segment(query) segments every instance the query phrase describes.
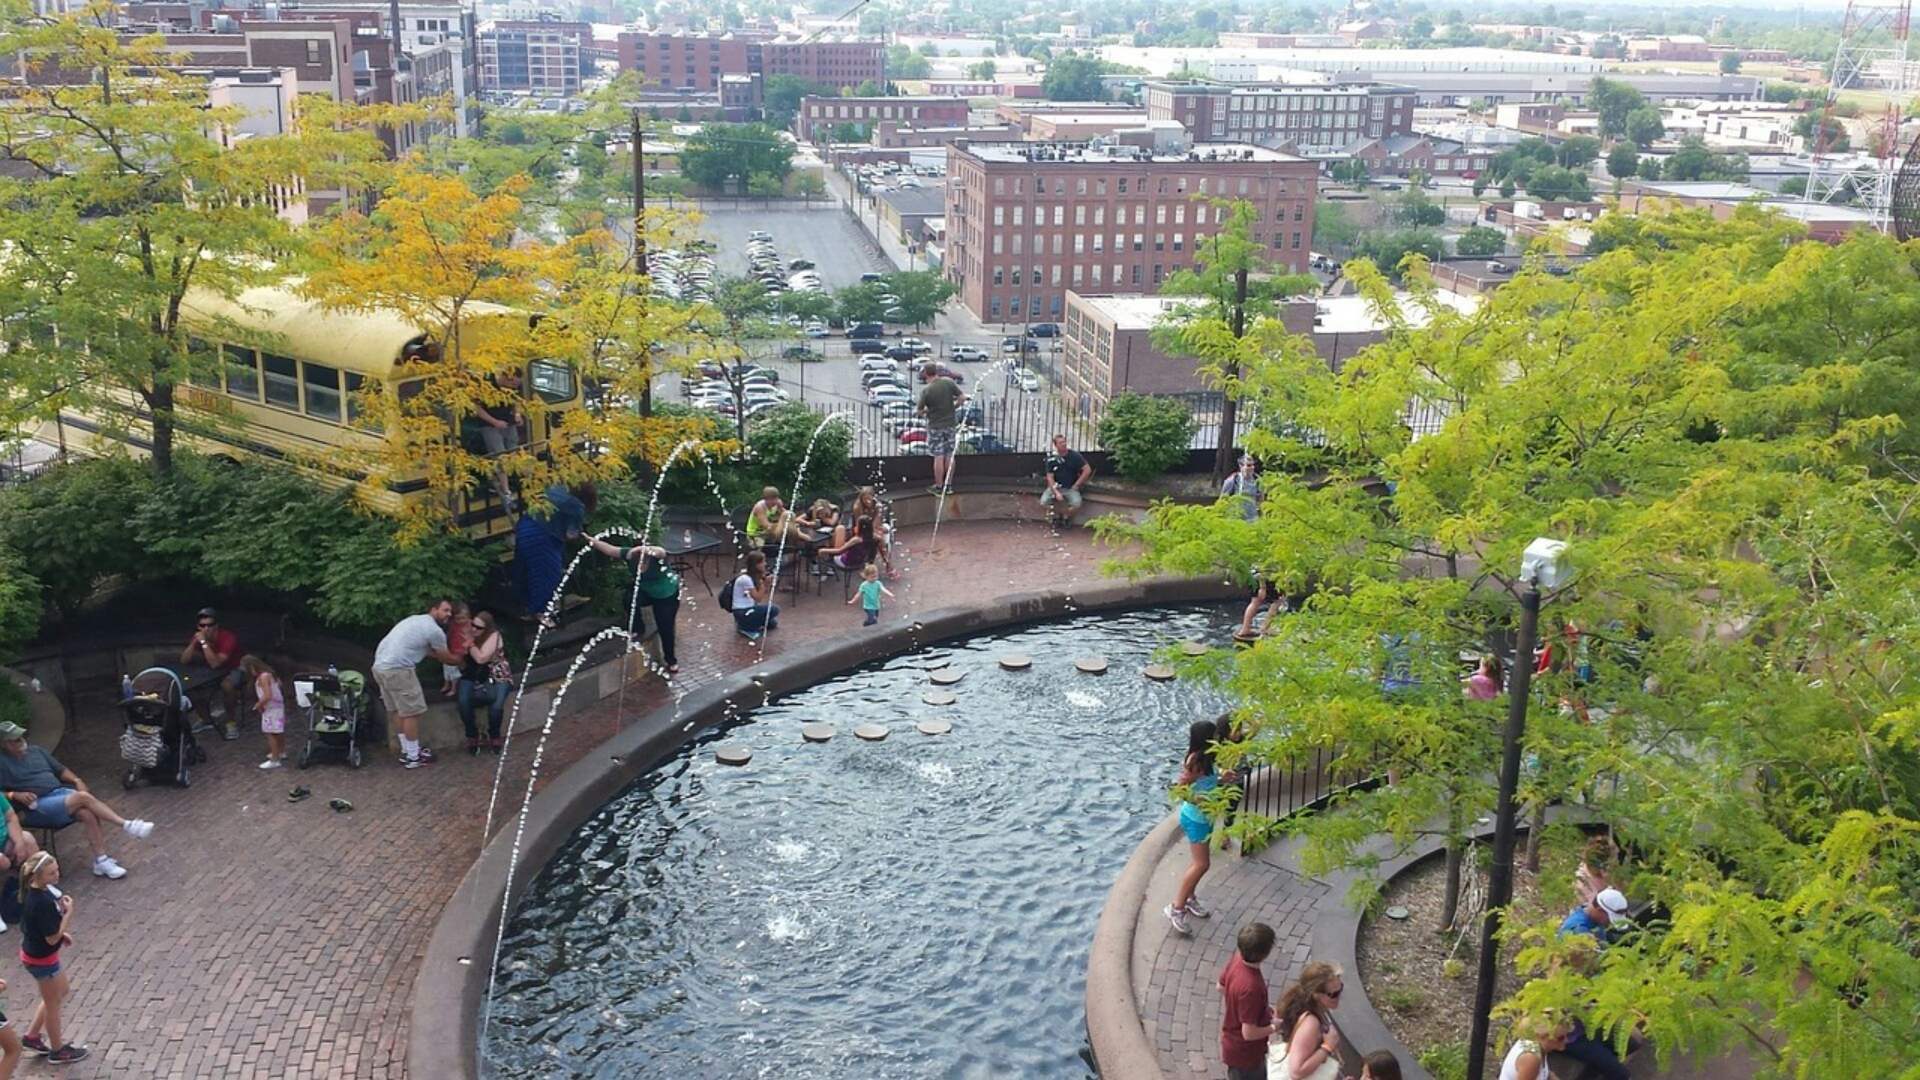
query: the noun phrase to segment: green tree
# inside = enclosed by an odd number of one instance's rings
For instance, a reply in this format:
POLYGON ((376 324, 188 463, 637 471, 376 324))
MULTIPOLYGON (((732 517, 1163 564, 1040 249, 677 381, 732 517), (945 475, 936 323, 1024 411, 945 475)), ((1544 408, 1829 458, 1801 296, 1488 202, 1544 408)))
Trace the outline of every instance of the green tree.
POLYGON ((887 91, 885 86, 874 80, 868 79, 861 82, 852 92, 851 96, 860 97, 871 97, 886 96, 887 91))
POLYGON ((1587 104, 1597 112, 1599 117, 1599 135, 1603 138, 1615 138, 1628 135, 1627 119, 1630 114, 1646 105, 1646 99, 1640 91, 1622 82, 1596 76, 1587 95, 1587 104))
POLYGON ((1591 198, 1591 193, 1586 175, 1556 165, 1547 165, 1534 170, 1525 183, 1529 196, 1546 201, 1581 200, 1591 198))
POLYGON ((1197 425, 1188 406, 1176 398, 1144 395, 1129 391, 1113 397, 1098 425, 1098 436, 1101 445, 1113 453, 1113 465, 1120 475, 1137 480, 1152 479, 1185 460, 1197 425))
POLYGON ((977 81, 991 81, 997 76, 997 64, 989 57, 968 66, 966 72, 968 78, 977 81))
POLYGON ((238 139, 223 147, 222 134, 243 121, 242 109, 208 109, 205 80, 178 72, 157 36, 123 43, 117 31, 76 15, 45 19, 9 19, 0 29, 0 46, 8 56, 31 57, 36 72, 89 73, 76 83, 50 76, 17 84, 0 119, 0 138, 11 168, 0 180, 0 233, 8 255, 0 261, 0 324, 7 339, 0 351, 0 430, 12 431, 64 409, 84 412, 103 426, 103 437, 147 444, 156 471, 170 470, 179 425, 226 423, 220 404, 177 392, 193 375, 209 376, 217 360, 192 342, 183 319, 196 301, 229 300, 248 287, 282 277, 278 264, 302 240, 276 206, 303 203, 307 192, 372 181, 382 151, 369 123, 424 116, 416 111, 342 109, 320 100, 303 100, 292 134, 238 139))
POLYGON ((835 96, 833 88, 820 85, 793 75, 778 74, 766 77, 762 97, 762 111, 768 125, 783 130, 791 127, 803 98, 809 96, 835 96))
POLYGON ((1329 170, 1330 177, 1336 181, 1358 187, 1364 187, 1369 179, 1370 170, 1367 161, 1357 158, 1350 158, 1334 163, 1329 170))
POLYGON ((1048 99, 1058 101, 1098 101, 1105 96, 1101 79, 1104 69, 1098 57, 1072 52, 1054 58, 1048 65, 1042 83, 1042 93, 1048 99))
POLYGON ((692 182, 710 190, 720 190, 731 181, 743 182, 753 175, 768 175, 782 182, 790 171, 794 148, 779 132, 764 124, 730 125, 708 123, 686 141, 681 154, 681 172, 692 182))
POLYGON ((1444 208, 1431 200, 1419 186, 1409 186, 1395 201, 1391 214, 1393 221, 1401 225, 1419 227, 1431 227, 1443 224, 1446 219, 1444 208))
MULTIPOLYGON (((928 56, 937 54, 938 50, 934 48, 932 53, 908 50, 901 46, 890 46, 887 64, 887 72, 890 77, 896 79, 925 79, 931 75, 932 69, 928 56)), ((929 44, 921 49, 932 48, 929 44)))
POLYGON ((864 143, 870 139, 870 133, 867 125, 850 122, 842 122, 834 125, 829 129, 828 134, 829 141, 836 143, 864 143))
POLYGON ((769 173, 756 173, 748 177, 746 186, 747 194, 755 198, 766 199, 779 198, 784 192, 782 181, 769 173))
POLYGON ((1742 65, 1742 61, 1740 53, 1736 51, 1729 51, 1721 56, 1718 63, 1719 71, 1723 74, 1735 74, 1739 72, 1742 65))
POLYGON ((1320 200, 1315 207, 1313 241, 1314 249, 1326 252, 1351 250, 1361 233, 1361 229, 1352 219, 1347 209, 1343 204, 1320 200))
POLYGON ((1591 136, 1577 135, 1568 138, 1557 147, 1555 156, 1558 164, 1569 169, 1580 169, 1599 158, 1602 146, 1601 141, 1591 136))
POLYGON ((824 196, 826 192, 825 183, 817 172, 808 171, 797 175, 795 181, 796 190, 804 199, 813 200, 824 196))
POLYGON ((1650 106, 1635 109, 1626 116, 1624 134, 1628 140, 1644 147, 1650 146, 1665 135, 1664 123, 1659 112, 1650 106))
POLYGON ((1804 140, 1810 150, 1817 147, 1833 152, 1844 152, 1851 148, 1850 136, 1846 127, 1838 118, 1810 112, 1797 118, 1791 130, 1804 140))
POLYGON ((918 327, 931 323, 956 293, 956 287, 941 272, 930 271, 897 271, 884 275, 880 283, 880 292, 893 295, 899 298, 890 305, 898 309, 900 315, 894 321, 918 327))
POLYGON ((1354 252, 1398 279, 1404 272, 1403 264, 1411 256, 1417 256, 1429 262, 1440 260, 1444 252, 1444 245, 1439 233, 1429 228, 1399 228, 1387 230, 1378 230, 1364 235, 1354 252))
POLYGON ((844 287, 834 293, 834 299, 840 318, 849 324, 864 322, 881 322, 885 320, 885 313, 891 305, 880 298, 887 290, 877 282, 866 282, 844 287))
POLYGON ((1748 163, 1746 155, 1738 153, 1723 155, 1710 150, 1701 136, 1691 135, 1681 140, 1679 148, 1667 158, 1662 173, 1665 179, 1675 181, 1711 181, 1744 182, 1748 177, 1748 163))
POLYGON ((1616 142, 1606 155, 1606 167, 1609 175, 1616 179, 1624 179, 1632 177, 1638 173, 1640 149, 1636 144, 1628 141, 1616 142))
POLYGON ((1477 225, 1470 228, 1456 240, 1456 253, 1462 256, 1481 258, 1497 255, 1504 251, 1507 243, 1505 235, 1496 229, 1477 225))

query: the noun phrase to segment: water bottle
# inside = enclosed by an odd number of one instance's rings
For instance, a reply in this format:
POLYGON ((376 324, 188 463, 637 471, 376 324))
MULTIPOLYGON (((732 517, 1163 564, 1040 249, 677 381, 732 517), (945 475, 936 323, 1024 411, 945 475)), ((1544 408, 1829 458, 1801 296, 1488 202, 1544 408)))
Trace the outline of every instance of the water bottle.
POLYGON ((337 679, 339 672, 337 665, 333 663, 329 663, 327 670, 327 674, 331 677, 337 679))
POLYGON ((132 677, 127 674, 123 674, 121 685, 122 700, 131 700, 134 696, 134 687, 132 677))

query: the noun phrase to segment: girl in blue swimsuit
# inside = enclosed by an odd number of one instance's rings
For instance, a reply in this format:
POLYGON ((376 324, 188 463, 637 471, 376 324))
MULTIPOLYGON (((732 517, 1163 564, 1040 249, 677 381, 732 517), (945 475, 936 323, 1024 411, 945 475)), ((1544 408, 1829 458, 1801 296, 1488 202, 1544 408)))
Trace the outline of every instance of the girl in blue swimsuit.
MULTIPOLYGON (((1197 901, 1197 884, 1210 869, 1210 839, 1214 824, 1205 811, 1189 798, 1180 802, 1178 810, 1179 823, 1189 845, 1190 865, 1182 879, 1173 901, 1163 912, 1177 933, 1191 936, 1191 930, 1186 921, 1188 917, 1207 918, 1212 914, 1197 901)), ((1188 748, 1177 783, 1187 787, 1191 795, 1197 796, 1216 789, 1219 783, 1214 764, 1214 744, 1218 736, 1217 725, 1211 721, 1197 721, 1190 726, 1188 748)))

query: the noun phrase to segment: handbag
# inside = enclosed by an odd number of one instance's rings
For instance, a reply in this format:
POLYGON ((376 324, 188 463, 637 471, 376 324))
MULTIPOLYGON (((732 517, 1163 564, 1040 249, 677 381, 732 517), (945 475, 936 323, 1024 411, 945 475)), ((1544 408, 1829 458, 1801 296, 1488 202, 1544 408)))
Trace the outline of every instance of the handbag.
POLYGON ((512 680, 512 670, 509 662, 504 655, 497 657, 487 665, 487 672, 490 681, 511 684, 512 680))

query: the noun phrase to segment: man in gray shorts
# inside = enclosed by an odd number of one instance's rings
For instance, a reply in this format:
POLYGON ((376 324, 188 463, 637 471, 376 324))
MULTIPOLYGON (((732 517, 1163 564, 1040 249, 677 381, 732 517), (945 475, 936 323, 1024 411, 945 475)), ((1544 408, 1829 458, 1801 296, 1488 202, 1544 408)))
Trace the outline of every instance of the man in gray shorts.
POLYGON ((385 708, 394 719, 401 748, 401 764, 409 770, 434 762, 433 752, 418 742, 418 721, 427 709, 426 697, 416 674, 416 665, 430 656, 444 664, 459 665, 462 659, 448 649, 444 627, 453 615, 450 599, 436 599, 425 612, 400 620, 378 644, 371 672, 380 690, 385 708))
POLYGON ((945 495, 956 444, 957 409, 964 399, 964 395, 954 380, 940 375, 938 366, 930 362, 923 366, 921 374, 925 383, 918 402, 918 413, 927 420, 927 444, 933 459, 933 494, 945 495))

